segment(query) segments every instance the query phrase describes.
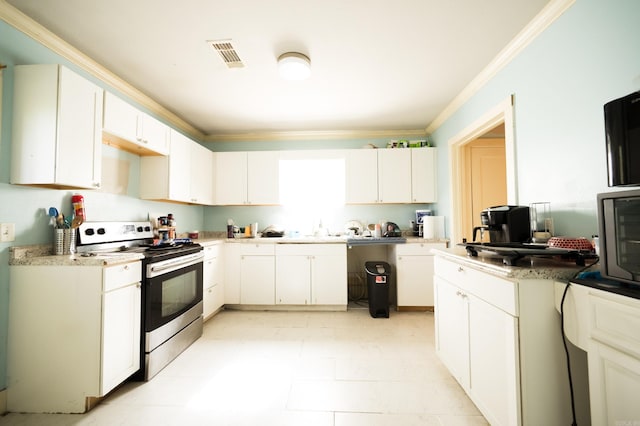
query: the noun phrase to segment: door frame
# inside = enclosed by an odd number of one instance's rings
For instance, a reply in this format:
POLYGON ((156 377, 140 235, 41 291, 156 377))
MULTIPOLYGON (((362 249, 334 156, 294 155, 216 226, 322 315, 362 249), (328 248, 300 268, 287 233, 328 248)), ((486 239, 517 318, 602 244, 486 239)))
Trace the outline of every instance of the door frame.
POLYGON ((505 134, 505 148, 507 191, 507 203, 512 206, 518 203, 516 163, 514 117, 514 94, 510 96, 486 112, 476 120, 453 137, 448 141, 451 203, 450 207, 452 228, 451 233, 451 242, 457 242, 462 234, 463 218, 462 210, 466 204, 465 200, 469 193, 468 176, 469 165, 464 146, 504 122, 505 134))

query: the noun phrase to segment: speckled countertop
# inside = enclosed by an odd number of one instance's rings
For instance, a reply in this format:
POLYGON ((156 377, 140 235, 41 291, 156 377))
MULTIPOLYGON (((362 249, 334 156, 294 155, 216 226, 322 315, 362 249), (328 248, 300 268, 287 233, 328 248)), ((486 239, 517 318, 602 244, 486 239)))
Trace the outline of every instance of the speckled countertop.
POLYGON ((575 261, 563 260, 556 257, 527 256, 517 261, 517 266, 507 266, 503 264, 502 257, 490 253, 480 252, 477 257, 468 256, 465 249, 460 247, 454 247, 446 249, 432 249, 435 254, 456 262, 503 278, 514 279, 538 279, 568 281, 576 275, 584 267, 576 265, 575 261))
POLYGON ((108 253, 95 256, 85 257, 78 254, 64 255, 52 255, 53 250, 51 244, 47 245, 40 245, 18 246, 10 247, 9 265, 14 266, 108 266, 136 261, 145 257, 140 253, 108 253))

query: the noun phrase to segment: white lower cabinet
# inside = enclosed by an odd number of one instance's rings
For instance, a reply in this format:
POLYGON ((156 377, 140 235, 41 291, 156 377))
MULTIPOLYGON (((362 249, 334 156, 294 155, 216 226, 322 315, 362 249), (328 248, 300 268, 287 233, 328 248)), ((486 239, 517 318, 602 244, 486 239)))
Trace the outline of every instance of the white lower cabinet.
POLYGON ((434 256, 431 251, 433 248, 446 248, 446 243, 430 243, 422 242, 418 243, 413 243, 399 244, 392 247, 392 261, 396 265, 397 305, 399 309, 406 308, 418 309, 434 307, 434 294, 433 279, 434 271, 433 262, 434 256))
POLYGON ((554 305, 554 284, 553 280, 529 279, 505 279, 441 256, 435 256, 435 300, 436 350, 440 358, 491 425, 563 425, 571 423, 571 408, 558 314, 554 305))
POLYGON ((275 305, 275 249, 273 243, 231 243, 226 246, 225 267, 225 304, 234 305, 275 305))
POLYGON ((204 320, 208 319, 218 311, 224 304, 224 280, 223 244, 213 243, 214 244, 202 243, 204 252, 203 269, 203 314, 204 320))
POLYGON ((7 364, 7 409, 12 412, 73 413, 84 413, 97 398, 104 396, 138 370, 140 365, 141 298, 141 262, 137 261, 107 267, 93 266, 10 266, 10 304, 7 364))
POLYGON ((347 305, 347 275, 346 246, 342 244, 277 244, 276 249, 276 304, 291 305, 347 305))

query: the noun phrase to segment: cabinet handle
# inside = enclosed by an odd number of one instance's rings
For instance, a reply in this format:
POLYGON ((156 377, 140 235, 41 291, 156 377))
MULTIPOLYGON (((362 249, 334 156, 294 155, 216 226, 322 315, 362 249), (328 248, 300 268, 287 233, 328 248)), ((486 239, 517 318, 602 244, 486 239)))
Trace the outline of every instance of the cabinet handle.
POLYGON ((124 268, 124 270, 129 270, 129 265, 125 265, 124 268))
POLYGON ((464 268, 460 266, 461 267, 458 267, 457 271, 460 272, 464 272, 464 268))

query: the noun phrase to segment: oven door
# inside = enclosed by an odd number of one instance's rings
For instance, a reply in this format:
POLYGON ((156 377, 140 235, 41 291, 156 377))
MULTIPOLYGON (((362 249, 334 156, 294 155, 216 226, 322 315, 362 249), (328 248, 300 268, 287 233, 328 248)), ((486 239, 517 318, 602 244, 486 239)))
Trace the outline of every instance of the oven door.
POLYGON ((202 306, 203 290, 203 253, 199 252, 175 258, 165 261, 147 264, 144 301, 145 321, 145 333, 158 329, 177 318, 198 305, 202 306))

